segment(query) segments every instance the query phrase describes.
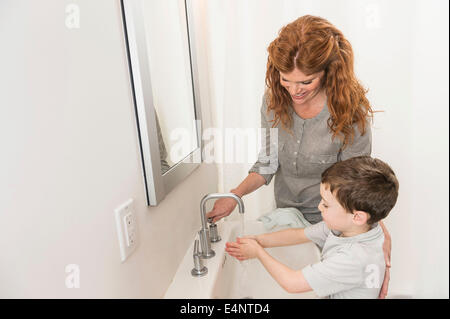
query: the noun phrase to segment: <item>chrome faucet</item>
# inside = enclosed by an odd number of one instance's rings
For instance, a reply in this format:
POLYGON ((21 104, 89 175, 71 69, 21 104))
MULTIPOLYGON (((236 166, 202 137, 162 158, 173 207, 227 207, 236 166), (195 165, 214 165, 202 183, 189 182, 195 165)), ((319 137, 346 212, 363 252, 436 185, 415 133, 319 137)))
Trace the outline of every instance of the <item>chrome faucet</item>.
MULTIPOLYGON (((239 208, 239 213, 244 214, 244 203, 240 197, 232 193, 210 193, 212 194, 205 195, 202 199, 200 204, 201 212, 201 216, 202 228, 199 232, 201 246, 202 250, 201 254, 202 258, 210 258, 215 256, 215 252, 211 248, 211 243, 210 234, 209 230, 207 226, 206 215, 206 202, 211 199, 226 198, 231 198, 235 199, 238 204, 239 208)), ((216 241, 220 240, 216 232, 214 237, 216 241)))

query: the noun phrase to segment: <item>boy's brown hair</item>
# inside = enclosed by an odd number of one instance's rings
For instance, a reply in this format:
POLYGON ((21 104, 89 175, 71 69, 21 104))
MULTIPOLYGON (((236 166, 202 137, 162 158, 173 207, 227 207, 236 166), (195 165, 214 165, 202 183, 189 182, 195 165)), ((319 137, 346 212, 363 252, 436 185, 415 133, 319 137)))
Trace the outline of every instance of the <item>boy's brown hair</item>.
POLYGON ((349 212, 358 211, 364 211, 370 215, 368 222, 369 226, 385 218, 394 206, 397 200, 398 194, 399 184, 394 172, 389 165, 378 159, 367 156, 351 158, 341 162, 336 163, 323 172, 321 182, 329 188, 331 193, 334 195, 343 208, 349 212))

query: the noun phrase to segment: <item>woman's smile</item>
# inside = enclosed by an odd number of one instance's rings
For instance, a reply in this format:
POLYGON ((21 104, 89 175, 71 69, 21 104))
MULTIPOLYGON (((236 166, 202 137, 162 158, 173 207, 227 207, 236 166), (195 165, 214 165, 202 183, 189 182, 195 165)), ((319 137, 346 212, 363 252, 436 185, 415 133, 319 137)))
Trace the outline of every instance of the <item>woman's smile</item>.
POLYGON ((304 93, 298 94, 293 95, 291 94, 292 99, 295 101, 300 101, 304 99, 307 94, 307 92, 302 92, 304 93))

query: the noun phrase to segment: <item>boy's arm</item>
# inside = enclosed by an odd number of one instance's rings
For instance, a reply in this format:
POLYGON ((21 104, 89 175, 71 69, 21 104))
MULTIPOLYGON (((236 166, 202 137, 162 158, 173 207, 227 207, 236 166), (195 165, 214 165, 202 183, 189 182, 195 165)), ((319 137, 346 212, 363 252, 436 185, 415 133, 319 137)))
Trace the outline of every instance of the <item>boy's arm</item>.
POLYGON ((265 268, 270 274, 280 285, 285 290, 290 293, 298 293, 305 292, 313 290, 312 289, 304 277, 301 270, 294 270, 290 268, 278 261, 267 253, 261 246, 256 255, 265 268))
POLYGON ((288 228, 290 229, 281 230, 276 232, 261 234, 254 237, 261 246, 265 248, 284 246, 294 245, 308 242, 310 241, 306 236, 303 228, 288 228))

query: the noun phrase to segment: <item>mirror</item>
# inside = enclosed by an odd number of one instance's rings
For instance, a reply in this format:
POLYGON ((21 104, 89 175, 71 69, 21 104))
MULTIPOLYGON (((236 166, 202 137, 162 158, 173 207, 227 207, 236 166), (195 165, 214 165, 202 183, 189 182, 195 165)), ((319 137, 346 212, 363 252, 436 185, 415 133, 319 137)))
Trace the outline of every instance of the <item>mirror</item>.
POLYGON ((195 51, 193 47, 194 32, 189 23, 190 2, 184 0, 147 1, 143 0, 121 0, 130 74, 130 80, 133 91, 144 179, 148 205, 156 206, 166 194, 191 173, 201 163, 201 121, 195 51))

